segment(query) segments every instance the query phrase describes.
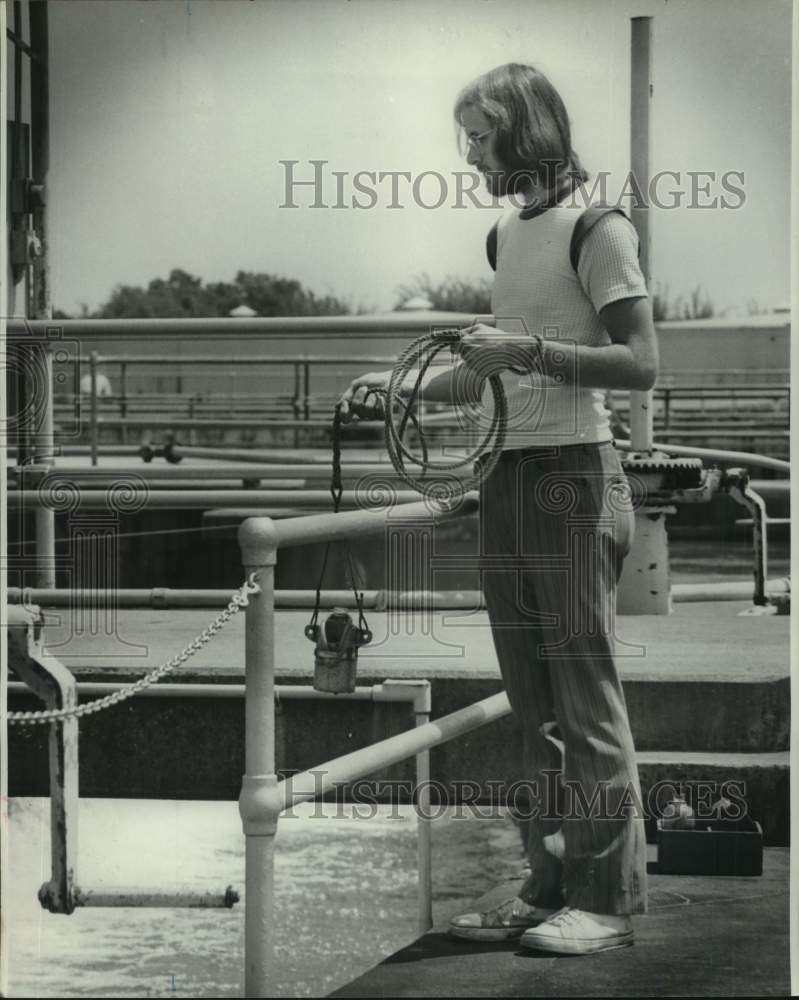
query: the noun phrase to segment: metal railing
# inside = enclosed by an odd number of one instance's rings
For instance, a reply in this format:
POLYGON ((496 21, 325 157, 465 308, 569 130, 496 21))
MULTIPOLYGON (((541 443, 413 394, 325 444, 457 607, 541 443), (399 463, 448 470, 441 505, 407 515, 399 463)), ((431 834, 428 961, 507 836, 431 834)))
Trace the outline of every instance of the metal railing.
MULTIPOLYGON (((75 425, 81 425, 80 365, 88 364, 90 376, 89 409, 89 434, 93 464, 98 459, 100 426, 119 432, 125 445, 129 431, 179 428, 193 434, 204 429, 254 430, 261 428, 292 431, 296 448, 303 425, 306 431, 322 431, 320 407, 329 405, 331 392, 313 395, 310 372, 317 366, 342 373, 342 358, 321 353, 267 356, 237 353, 235 361, 209 354, 113 355, 92 351, 73 355, 61 350, 59 365, 73 364, 73 392, 57 408, 60 414, 71 411, 75 425), (142 413, 127 386, 132 366, 163 368, 167 365, 176 365, 175 392, 182 394, 184 369, 213 365, 215 370, 235 370, 261 368, 293 369, 293 393, 285 393, 285 409, 293 419, 282 421, 273 413, 219 415, 193 392, 184 402, 182 415, 172 396, 165 412, 142 413), (107 402, 97 394, 98 367, 102 364, 119 368, 119 391, 107 402)), ((130 337, 143 344, 150 340, 206 339, 224 336, 238 340, 282 341, 318 337, 366 342, 399 340, 428 331, 434 325, 467 325, 474 317, 456 314, 418 315, 398 313, 385 316, 214 318, 117 320, 8 321, 10 343, 36 343, 50 353, 74 336, 82 344, 113 342, 130 337)), ((758 395, 765 400, 787 401, 787 372, 767 370, 714 373, 719 380, 733 377, 742 384, 692 385, 686 380, 689 373, 664 374, 653 392, 649 414, 664 435, 675 433, 687 438, 740 439, 742 431, 733 420, 706 427, 682 426, 673 404, 678 400, 692 399, 698 394, 719 400, 726 396, 733 404, 758 395)), ((750 441, 785 438, 786 432, 781 410, 765 411, 754 419, 761 426, 751 427, 743 436, 750 441), (765 426, 773 413, 773 426, 765 426)), ((394 356, 362 352, 347 357, 346 366, 353 370, 368 365, 392 365, 394 356)), ((636 413, 636 393, 631 394, 630 403, 636 413)))
MULTIPOLYGON (((386 682, 371 688, 356 689, 352 697, 377 701, 413 701, 416 727, 281 781, 277 777, 275 751, 275 697, 320 697, 320 693, 298 686, 279 688, 275 685, 275 601, 274 576, 280 547, 369 536, 385 531, 395 514, 405 527, 416 519, 427 525, 443 523, 476 512, 477 497, 467 493, 456 507, 419 502, 397 506, 390 511, 361 511, 293 518, 278 522, 262 517, 247 519, 238 530, 245 574, 258 585, 247 603, 245 630, 245 769, 239 803, 245 838, 245 996, 267 996, 274 979, 273 915, 274 891, 274 840, 280 815, 292 806, 411 757, 416 757, 416 803, 418 812, 419 928, 422 933, 432 927, 432 882, 429 813, 429 750, 509 714, 511 706, 503 692, 431 722, 430 685, 425 681, 386 682)), ((111 893, 78 893, 71 884, 73 865, 54 864, 54 878, 47 885, 50 906, 60 899, 67 913, 76 905, 212 906, 231 905, 236 893, 199 899, 189 894, 184 898, 162 893, 145 893, 130 898, 111 893)), ((66 824, 54 824, 55 851, 74 861, 75 830, 66 824)), ((70 804, 64 804, 64 814, 75 808, 77 792, 77 754, 71 755, 69 773, 58 774, 58 781, 69 787, 70 804)), ((214 684, 204 695, 241 696, 240 688, 214 684)), ((90 685, 83 693, 103 694, 123 689, 120 685, 90 685)), ((157 685, 149 690, 151 696, 174 694, 176 686, 157 685)), ((68 702, 78 701, 76 687, 68 702)))
MULTIPOLYGON (((427 806, 426 791, 430 765, 419 757, 434 746, 472 731, 511 712, 506 694, 498 694, 443 718, 319 765, 312 770, 279 782, 276 774, 274 684, 275 669, 274 578, 279 548, 287 546, 368 536, 385 530, 392 513, 361 511, 289 519, 277 522, 262 517, 248 519, 239 528, 239 541, 246 574, 254 574, 260 590, 251 596, 246 612, 245 741, 245 772, 239 803, 246 843, 245 864, 245 996, 267 996, 274 981, 274 841, 280 814, 297 802, 313 798, 345 782, 351 782, 412 756, 417 756, 417 774, 427 773, 418 790, 418 811, 423 819, 427 806)), ((468 494, 456 510, 419 503, 394 508, 404 523, 419 517, 427 524, 445 522, 476 511, 477 499, 468 494)), ((428 898, 430 856, 428 840, 420 851, 420 876, 423 897, 428 898)), ((420 905, 420 927, 427 930, 432 924, 432 913, 427 901, 420 905)))

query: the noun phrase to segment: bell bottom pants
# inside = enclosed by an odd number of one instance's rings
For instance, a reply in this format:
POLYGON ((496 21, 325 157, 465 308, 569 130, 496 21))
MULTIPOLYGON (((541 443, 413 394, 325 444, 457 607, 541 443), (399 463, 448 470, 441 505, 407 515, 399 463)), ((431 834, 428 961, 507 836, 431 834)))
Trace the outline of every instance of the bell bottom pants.
POLYGON ((481 490, 481 578, 504 685, 523 734, 525 781, 517 783, 512 810, 521 826, 532 872, 521 893, 529 903, 571 906, 595 913, 625 914, 646 912, 646 847, 640 786, 625 700, 614 661, 616 585, 633 536, 634 520, 627 482, 612 443, 507 450, 481 490))

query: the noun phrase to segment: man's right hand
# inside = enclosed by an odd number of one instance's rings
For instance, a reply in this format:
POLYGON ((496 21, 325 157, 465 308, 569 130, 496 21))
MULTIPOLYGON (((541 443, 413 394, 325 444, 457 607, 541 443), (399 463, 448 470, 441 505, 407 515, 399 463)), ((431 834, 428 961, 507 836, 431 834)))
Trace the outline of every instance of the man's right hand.
POLYGON ((383 396, 375 393, 386 393, 392 376, 392 370, 387 371, 367 373, 354 379, 339 401, 342 422, 346 423, 355 418, 376 420, 384 418, 383 396))

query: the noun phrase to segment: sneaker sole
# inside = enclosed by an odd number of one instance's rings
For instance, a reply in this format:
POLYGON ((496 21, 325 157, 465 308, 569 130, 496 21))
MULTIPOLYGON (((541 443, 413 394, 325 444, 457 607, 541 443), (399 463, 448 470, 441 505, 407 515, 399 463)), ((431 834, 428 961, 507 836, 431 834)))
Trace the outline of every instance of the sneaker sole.
POLYGON ((625 934, 605 939, 600 942, 587 942, 547 939, 536 939, 525 941, 523 936, 521 942, 522 947, 551 954, 578 955, 594 954, 600 952, 634 945, 634 936, 633 931, 625 934))
POLYGON ((497 928, 471 927, 461 927, 450 925, 447 932, 452 936, 468 940, 475 940, 493 942, 519 939, 531 925, 517 927, 497 928))

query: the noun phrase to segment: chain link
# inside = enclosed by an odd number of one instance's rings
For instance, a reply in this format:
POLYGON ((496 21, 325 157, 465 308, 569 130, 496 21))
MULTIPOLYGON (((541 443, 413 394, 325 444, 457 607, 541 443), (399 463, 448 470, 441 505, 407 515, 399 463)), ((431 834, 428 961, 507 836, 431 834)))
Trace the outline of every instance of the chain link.
POLYGON ((248 605, 249 595, 260 592, 255 573, 251 573, 249 577, 232 597, 226 609, 176 656, 129 686, 102 698, 72 708, 25 712, 8 713, 6 717, 9 723, 31 725, 62 721, 95 713, 124 701, 152 685, 179 667, 207 644, 241 608, 248 605))

